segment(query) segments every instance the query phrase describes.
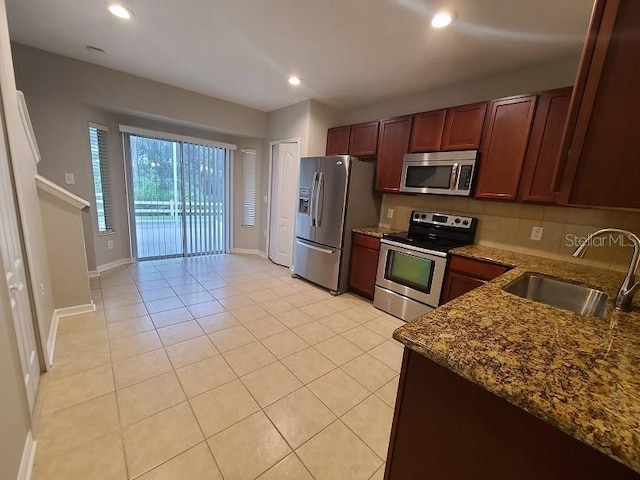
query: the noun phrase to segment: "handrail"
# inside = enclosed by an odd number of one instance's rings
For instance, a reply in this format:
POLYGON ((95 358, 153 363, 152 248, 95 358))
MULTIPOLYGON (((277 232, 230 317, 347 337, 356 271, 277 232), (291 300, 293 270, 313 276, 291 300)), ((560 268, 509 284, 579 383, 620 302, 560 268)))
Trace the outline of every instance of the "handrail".
POLYGON ((55 183, 36 173, 35 178, 37 187, 42 190, 61 200, 62 200, 78 209, 82 209, 91 206, 89 202, 78 196, 61 187, 55 183))

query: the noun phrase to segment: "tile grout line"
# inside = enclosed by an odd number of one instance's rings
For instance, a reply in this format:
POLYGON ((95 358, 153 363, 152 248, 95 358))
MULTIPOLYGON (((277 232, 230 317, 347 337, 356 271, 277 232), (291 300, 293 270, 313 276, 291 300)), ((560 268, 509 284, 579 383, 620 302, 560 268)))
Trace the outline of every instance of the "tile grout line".
MULTIPOLYGON (((377 395, 376 392, 380 390, 380 389, 375 390, 374 392, 370 392, 368 388, 363 385, 356 379, 340 368, 344 365, 333 364, 335 363, 320 351, 317 347, 318 344, 323 342, 317 342, 314 344, 309 344, 302 337, 302 339, 307 345, 306 349, 299 350, 302 351, 308 349, 312 347, 314 352, 319 353, 323 357, 327 359, 335 368, 333 368, 329 371, 324 373, 319 378, 332 372, 338 369, 340 369, 345 373, 357 383, 363 386, 363 387, 368 393, 367 397, 355 405, 345 412, 342 416, 338 416, 319 398, 307 386, 318 378, 306 383, 303 382, 301 386, 293 391, 269 404, 263 407, 258 403, 253 395, 247 388, 243 380, 228 362, 224 354, 232 352, 237 349, 242 348, 249 344, 259 342, 259 344, 273 355, 269 348, 265 345, 264 340, 265 340, 274 336, 282 333, 289 332, 293 333, 297 338, 301 338, 292 328, 285 324, 286 330, 270 334, 261 338, 255 337, 253 341, 247 344, 222 352, 216 348, 217 353, 211 356, 220 355, 225 363, 230 369, 236 377, 234 379, 217 386, 214 389, 219 387, 236 380, 240 380, 243 387, 248 392, 251 397, 256 403, 259 409, 258 411, 262 411, 264 415, 268 418, 273 427, 279 432, 277 428, 273 423, 270 418, 266 413, 265 409, 285 397, 300 390, 304 387, 311 392, 314 398, 315 398, 331 412, 335 417, 334 421, 332 421, 329 425, 333 424, 336 420, 340 420, 344 424, 342 417, 355 408, 373 396, 382 401, 377 395)), ((106 315, 106 308, 104 308, 104 303, 102 303, 102 322, 107 332, 107 340, 109 348, 109 354, 112 380, 114 383, 114 392, 116 396, 116 402, 117 404, 120 428, 118 429, 122 438, 123 431, 122 422, 119 402, 117 401, 119 397, 118 390, 122 390, 162 375, 164 375, 168 372, 163 372, 163 373, 135 383, 122 388, 123 389, 117 389, 115 386, 115 379, 113 367, 113 358, 112 354, 111 341, 119 338, 123 338, 147 332, 153 330, 151 329, 142 332, 138 332, 127 335, 120 336, 111 338, 108 332, 107 324, 115 322, 107 322, 106 315)), ((199 335, 195 337, 177 342, 171 345, 165 345, 158 333, 159 329, 151 319, 154 328, 153 328, 160 339, 161 346, 153 350, 128 357, 117 360, 120 361, 133 358, 137 356, 154 351, 158 350, 163 349, 165 353, 168 357, 167 348, 173 345, 177 345, 198 338, 207 337, 210 342, 212 342, 215 348, 215 343, 211 340, 210 335, 217 332, 206 333, 204 329, 198 320, 198 318, 193 317, 190 321, 195 321, 199 327, 203 331, 203 335, 199 335)), ((302 309, 302 308, 322 303, 325 308, 331 309, 333 313, 317 318, 314 316, 310 316, 311 320, 305 323, 310 323, 313 321, 318 322, 326 327, 320 320, 330 315, 337 313, 341 313, 348 309, 352 308, 356 308, 362 306, 357 303, 345 307, 338 310, 334 309, 330 306, 325 303, 331 300, 331 298, 311 302, 307 304, 301 305, 292 305, 292 310, 296 310, 304 314, 307 314, 302 309)), ((193 408, 191 404, 191 399, 187 397, 181 382, 177 374, 177 369, 174 363, 169 356, 169 359, 172 373, 177 380, 185 397, 185 401, 189 403, 190 410, 198 425, 205 442, 209 443, 208 442, 203 430, 193 408)), ((220 300, 212 294, 211 290, 205 288, 196 277, 192 275, 194 279, 194 282, 184 283, 173 285, 169 285, 169 286, 179 299, 183 305, 183 306, 188 308, 188 306, 184 304, 177 293, 173 288, 174 286, 179 285, 189 285, 191 284, 196 285, 200 286, 195 288, 201 288, 205 289, 198 292, 191 292, 181 295, 187 295, 195 293, 206 293, 212 296, 216 300, 220 300)), ((348 318, 357 324, 356 326, 343 332, 337 332, 329 327, 329 329, 333 331, 334 335, 328 339, 322 340, 324 341, 338 337, 346 341, 350 344, 355 346, 357 348, 361 348, 351 342, 346 338, 341 335, 360 326, 366 326, 366 324, 379 317, 373 318, 361 323, 357 320, 352 319, 351 317, 346 317, 348 318)), ((279 363, 284 366, 286 370, 296 378, 299 380, 301 380, 281 361, 300 352, 294 352, 284 357, 280 358, 274 356, 275 360, 271 361, 268 363, 250 371, 243 374, 243 377, 263 368, 275 363, 279 363)), ((252 290, 243 291, 237 295, 244 294, 246 297, 252 293, 265 290, 269 288, 261 289, 254 289, 251 286, 252 290)), ((301 460, 298 456, 296 452, 285 438, 283 438, 293 453, 307 470, 308 470, 307 466, 301 460)), ((266 316, 264 317, 256 318, 249 322, 244 323, 241 321, 239 321, 240 325, 247 329, 246 324, 259 321, 259 320, 268 318, 266 316)), ((350 360, 351 361, 362 356, 367 353, 374 348, 381 344, 379 344, 372 347, 368 350, 365 350, 359 355, 350 360)), ((366 442, 362 439, 345 424, 350 431, 365 445, 370 449, 371 449, 366 442)), ((268 317, 275 318, 278 322, 282 323, 277 317, 278 313, 272 313, 267 310, 268 317)), ((309 439, 299 446, 300 447, 324 430, 323 428, 309 439)), ((232 287, 236 285, 241 285, 244 283, 249 283, 249 280, 244 282, 234 283, 229 282, 232 287)), ((274 292, 277 298, 275 298, 287 302, 286 297, 280 296, 274 292)), ((225 307, 224 312, 230 313, 234 318, 238 319, 230 310, 225 307)), ((172 459, 176 457, 173 457, 164 461, 150 470, 152 470, 172 459)), ((132 320, 136 318, 140 318, 140 316, 134 317, 118 320, 119 321, 132 320)), ((129 274, 134 282, 132 285, 137 290, 135 279, 129 272, 129 274)), ((146 303, 141 295, 142 302, 137 303, 142 304, 146 311, 146 303)), ((127 467, 127 475, 128 473, 128 465, 126 461, 126 452, 122 451, 125 458, 125 464, 127 467)), ((185 322, 179 322, 179 323, 168 325, 160 328, 165 328, 170 326, 178 325, 185 322)), ((205 394, 213 389, 210 389, 192 398, 195 398, 201 395, 205 394)), ((249 417, 245 417, 245 418, 222 430, 221 432, 245 419, 249 417)), ((254 301, 251 305, 255 305, 261 307, 262 304, 254 301)), ((192 362, 182 366, 181 368, 194 364, 199 362, 192 362)), ((273 465, 268 468, 265 472, 272 468, 279 463, 282 459, 273 465)), ((304 291, 297 293, 292 293, 288 296, 298 295, 299 294, 304 293, 304 291)), ((379 335, 380 333, 367 327, 367 329, 379 335)), ((392 379, 385 383, 381 388, 385 386, 393 380, 392 379)), ((221 280, 226 281, 226 279, 222 276, 220 276, 221 280)), ((228 327, 217 331, 222 331, 232 327, 228 327)), ((155 412, 154 415, 168 409, 164 409, 159 412, 155 412)), ((215 461, 215 457, 209 446, 211 453, 215 461)), ((200 303, 204 303, 210 300, 204 300, 200 303)), ((388 367, 384 362, 379 362, 384 365, 388 367)), ((100 286, 100 291, 102 294, 102 286, 100 286)), ((161 277, 163 272, 159 271, 161 277)), ((173 277, 166 277, 165 281, 169 278, 173 277)), ((153 415, 148 415, 145 419, 149 417, 153 415)), ((291 454, 287 454, 284 458, 285 458, 291 454)), ((265 275, 269 275, 269 274, 265 272, 265 275)), ((217 432, 215 435, 219 434, 220 432, 217 432)), ((123 449, 124 451, 124 441, 123 443, 123 449)), ((175 456, 181 455, 183 452, 175 456)), ((279 279, 279 278, 274 276, 274 278, 279 279)), ((149 300, 154 301, 159 299, 149 300)), ((372 356, 374 358, 379 361, 377 358, 372 356)), ((132 425, 139 422, 134 422, 132 425)), ((163 286, 158 288, 164 288, 163 286)), ((167 309, 162 311, 168 311, 167 309)), ((211 358, 210 356, 205 358, 211 358)), ((259 475, 262 475, 264 472, 263 472, 259 475)), ((188 449, 186 451, 193 447, 193 446, 188 449)), ((377 454, 375 455, 380 458, 377 454)), ((145 420, 142 419, 138 421, 145 420)), ((90 399, 89 401, 94 399, 90 399)), ((383 403, 387 403, 383 401, 383 403)), ((196 444, 199 445, 200 443, 196 444)))

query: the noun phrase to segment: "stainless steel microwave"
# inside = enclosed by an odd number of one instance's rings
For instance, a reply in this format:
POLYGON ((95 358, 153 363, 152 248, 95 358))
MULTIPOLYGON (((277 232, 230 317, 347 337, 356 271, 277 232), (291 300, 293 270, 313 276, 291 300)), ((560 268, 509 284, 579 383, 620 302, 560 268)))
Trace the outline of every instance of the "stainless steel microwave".
POLYGON ((400 191, 410 193, 420 193, 465 196, 470 196, 476 167, 478 150, 467 150, 465 151, 457 151, 408 154, 404 155, 400 191))

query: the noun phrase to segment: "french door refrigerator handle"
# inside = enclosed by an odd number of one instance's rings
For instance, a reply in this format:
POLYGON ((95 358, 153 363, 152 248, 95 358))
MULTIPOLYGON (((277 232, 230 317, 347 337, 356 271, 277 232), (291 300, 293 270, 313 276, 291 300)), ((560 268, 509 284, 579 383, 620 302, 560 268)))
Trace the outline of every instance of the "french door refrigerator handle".
POLYGON ((318 185, 317 196, 315 206, 315 216, 316 226, 319 227, 321 226, 322 217, 324 208, 323 209, 324 197, 324 172, 320 172, 318 178, 318 185), (322 192, 322 203, 320 200, 320 195, 322 192), (319 208, 320 210, 319 215, 318 212, 319 208))
POLYGON ((323 253, 328 254, 333 254, 334 250, 319 247, 315 246, 303 241, 297 240, 297 243, 306 247, 307 248, 323 253))
POLYGON ((314 209, 315 206, 314 195, 316 189, 316 185, 318 177, 318 172, 314 172, 314 175, 309 199, 310 203, 309 208, 311 220, 311 226, 314 227, 316 226, 315 222, 314 209))

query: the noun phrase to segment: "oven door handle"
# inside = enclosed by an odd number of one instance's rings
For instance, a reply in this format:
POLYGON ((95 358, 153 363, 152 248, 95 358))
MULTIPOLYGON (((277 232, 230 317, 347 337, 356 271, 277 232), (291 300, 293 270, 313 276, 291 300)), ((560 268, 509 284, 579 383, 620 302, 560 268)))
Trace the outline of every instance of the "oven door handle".
POLYGON ((449 189, 451 190, 455 190, 457 189, 457 185, 459 172, 459 163, 455 162, 452 166, 450 181, 450 185, 449 189))
POLYGON ((439 252, 430 250, 426 251, 426 249, 416 247, 402 243, 398 242, 391 241, 383 238, 380 243, 399 249, 403 249, 421 254, 422 256, 427 257, 429 256, 447 258, 447 253, 443 252, 439 252))

